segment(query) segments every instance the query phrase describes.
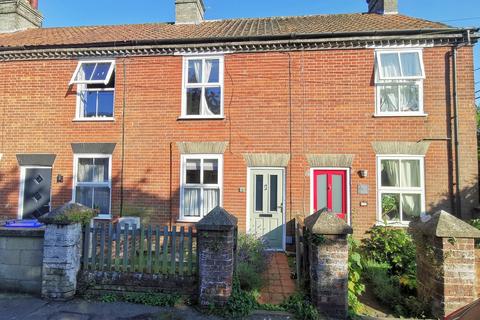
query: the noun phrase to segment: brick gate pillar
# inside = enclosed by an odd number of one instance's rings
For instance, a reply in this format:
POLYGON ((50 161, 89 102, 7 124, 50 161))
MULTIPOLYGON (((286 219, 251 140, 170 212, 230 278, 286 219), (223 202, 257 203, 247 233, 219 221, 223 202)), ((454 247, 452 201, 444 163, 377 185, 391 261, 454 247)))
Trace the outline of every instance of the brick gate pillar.
POLYGON ((336 319, 346 319, 348 314, 348 245, 347 236, 353 233, 352 229, 346 222, 335 215, 324 210, 322 210, 304 219, 308 234, 307 236, 310 248, 309 252, 310 274, 310 289, 312 301, 319 311, 331 318, 336 319))
POLYGON ((213 305, 217 306, 221 306, 225 305, 232 292, 232 288, 236 249, 237 218, 230 214, 221 207, 217 207, 196 224, 196 228, 198 233, 198 255, 199 277, 199 300, 200 306, 205 307, 213 305))
POLYGON ((64 301, 73 298, 76 292, 77 286, 77 275, 81 265, 82 233, 82 225, 79 220, 88 220, 96 214, 92 209, 76 204, 71 203, 63 206, 41 217, 39 220, 46 224, 43 253, 42 280, 42 298, 55 301, 64 301))
POLYGON ((476 280, 475 259, 474 238, 480 238, 480 231, 461 220, 444 211, 439 211, 426 222, 418 221, 410 223, 410 229, 414 236, 417 248, 417 274, 418 296, 421 301, 431 308, 432 315, 436 318, 441 318, 462 307, 476 300, 476 280))

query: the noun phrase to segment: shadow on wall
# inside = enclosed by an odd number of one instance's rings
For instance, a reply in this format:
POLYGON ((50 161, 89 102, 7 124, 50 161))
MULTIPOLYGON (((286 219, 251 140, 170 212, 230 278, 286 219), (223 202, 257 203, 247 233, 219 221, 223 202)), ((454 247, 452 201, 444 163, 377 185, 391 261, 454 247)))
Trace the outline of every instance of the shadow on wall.
POLYGON ((12 210, 17 207, 18 203, 18 186, 19 180, 20 170, 16 168, 13 168, 7 171, 0 166, 0 202, 1 206, 0 221, 9 218, 17 218, 17 212, 12 210), (13 177, 9 180, 8 177, 13 177))
MULTIPOLYGON (((473 217, 477 217, 480 213, 476 209, 479 205, 478 200, 478 196, 479 192, 478 183, 463 189, 460 192, 461 196, 462 214, 462 218, 467 221, 473 217)), ((427 203, 427 210, 429 214, 433 214, 440 210, 444 210, 450 213, 454 214, 454 208, 452 208, 452 201, 449 193, 445 193, 441 195, 441 201, 427 203)))

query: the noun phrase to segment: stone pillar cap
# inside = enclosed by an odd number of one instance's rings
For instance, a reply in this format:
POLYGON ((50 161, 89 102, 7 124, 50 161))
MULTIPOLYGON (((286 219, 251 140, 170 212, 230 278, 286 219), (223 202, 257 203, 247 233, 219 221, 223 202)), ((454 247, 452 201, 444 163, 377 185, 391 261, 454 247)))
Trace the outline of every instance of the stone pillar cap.
POLYGON ((326 209, 322 209, 313 214, 305 219, 304 222, 307 229, 314 234, 329 235, 344 235, 353 233, 352 227, 347 224, 344 220, 339 218, 336 214, 330 212, 326 209))
POLYGON ((459 238, 480 238, 480 231, 467 223, 459 219, 445 211, 441 210, 436 213, 432 216, 428 216, 417 221, 413 221, 409 224, 413 231, 418 231, 426 235, 435 236, 441 238, 448 238, 452 237, 459 238))
POLYGON ((237 225, 238 219, 234 216, 226 211, 224 208, 218 206, 208 213, 204 218, 199 221, 196 225, 197 230, 216 231, 224 231, 234 229, 237 225))

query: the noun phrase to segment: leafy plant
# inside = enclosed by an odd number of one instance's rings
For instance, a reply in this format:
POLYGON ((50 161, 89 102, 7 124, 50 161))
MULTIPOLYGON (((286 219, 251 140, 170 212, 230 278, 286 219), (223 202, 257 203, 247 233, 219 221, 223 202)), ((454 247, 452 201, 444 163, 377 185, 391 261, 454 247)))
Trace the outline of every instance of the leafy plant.
POLYGON ((388 217, 391 213, 395 213, 398 212, 399 204, 399 200, 397 196, 393 195, 384 195, 382 198, 382 210, 384 217, 388 217))
POLYGON ((236 272, 241 290, 260 290, 264 283, 264 280, 262 274, 267 268, 270 256, 267 250, 265 243, 251 235, 239 235, 237 245, 237 267, 236 272))
POLYGON ((416 248, 412 238, 404 229, 392 229, 384 227, 374 227, 369 231, 370 237, 363 240, 362 247, 362 251, 365 258, 380 263, 385 263, 389 266, 388 270, 391 275, 397 275, 401 276, 406 275, 415 276, 416 272, 416 248))
POLYGON ((349 252, 348 267, 349 271, 348 288, 348 297, 350 313, 353 314, 357 314, 361 312, 364 308, 363 304, 359 301, 359 297, 365 290, 365 285, 362 283, 361 278, 363 270, 362 258, 359 249, 359 245, 357 241, 352 238, 354 237, 349 237, 349 252))
POLYGON ((285 310, 290 312, 294 314, 296 319, 301 320, 320 320, 320 315, 317 309, 313 305, 309 299, 303 294, 298 292, 286 299, 281 305, 285 310))
POLYGON ((117 302, 118 300, 118 296, 114 294, 106 294, 102 296, 101 296, 99 300, 102 302, 106 303, 110 303, 117 302))
POLYGON ((236 272, 240 283, 240 287, 244 290, 249 291, 256 290, 260 290, 264 284, 264 280, 261 274, 259 274, 257 270, 256 272, 255 268, 248 264, 244 263, 239 263, 237 266, 236 272))
POLYGON ((77 210, 73 211, 70 211, 68 215, 59 215, 54 218, 54 222, 58 224, 68 224, 79 223, 83 225, 87 225, 91 220, 93 217, 97 215, 97 211, 93 210, 77 210))
POLYGON ((118 294, 110 293, 102 296, 98 298, 100 302, 111 303, 121 301, 137 304, 141 304, 145 305, 163 307, 172 307, 176 305, 181 299, 181 295, 171 294, 147 293, 134 293, 118 294))
POLYGON ((142 304, 152 306, 159 306, 163 307, 168 306, 172 307, 176 305, 181 299, 181 295, 171 294, 166 294, 144 293, 131 293, 125 295, 123 300, 127 302, 138 304, 142 304))
MULTIPOLYGON (((480 230, 480 219, 474 219, 470 221, 470 224, 474 227, 480 230)), ((476 239, 475 242, 476 247, 479 248, 480 248, 480 239, 476 239)))
POLYGON ((245 291, 241 289, 240 283, 238 277, 235 277, 233 283, 232 293, 224 308, 220 309, 212 309, 213 312, 226 318, 240 318, 248 316, 248 315, 259 306, 257 300, 258 296, 258 292, 254 291, 245 291))
POLYGON ((364 265, 365 276, 371 285, 375 296, 381 303, 391 308, 397 317, 409 317, 424 318, 428 315, 427 311, 428 307, 421 302, 413 295, 408 294, 401 285, 397 277, 392 277, 389 273, 390 266, 386 262, 381 263, 371 260, 367 260, 364 265))

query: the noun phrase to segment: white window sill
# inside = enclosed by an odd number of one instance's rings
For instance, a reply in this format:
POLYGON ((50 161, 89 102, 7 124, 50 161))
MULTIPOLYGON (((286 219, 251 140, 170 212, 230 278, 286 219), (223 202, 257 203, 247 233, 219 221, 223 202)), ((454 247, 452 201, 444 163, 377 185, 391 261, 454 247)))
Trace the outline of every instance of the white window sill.
POLYGON ((186 223, 194 223, 198 222, 203 218, 180 218, 182 219, 178 219, 177 222, 186 223))
POLYGON ((389 113, 381 114, 376 113, 372 116, 375 118, 390 117, 428 117, 428 114, 424 113, 401 113, 387 114, 389 113))
POLYGON ((384 227, 392 227, 405 228, 409 227, 410 222, 386 222, 388 223, 380 222, 376 222, 375 226, 384 227))
POLYGON ((111 220, 112 218, 112 216, 108 214, 101 214, 103 215, 99 215, 93 218, 95 220, 111 220))
POLYGON ((225 118, 223 115, 221 116, 182 116, 177 118, 177 120, 224 120, 225 118))
POLYGON ((114 122, 115 120, 115 118, 76 118, 71 121, 75 122, 114 122))

